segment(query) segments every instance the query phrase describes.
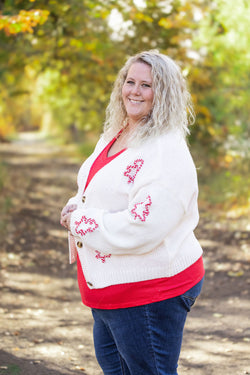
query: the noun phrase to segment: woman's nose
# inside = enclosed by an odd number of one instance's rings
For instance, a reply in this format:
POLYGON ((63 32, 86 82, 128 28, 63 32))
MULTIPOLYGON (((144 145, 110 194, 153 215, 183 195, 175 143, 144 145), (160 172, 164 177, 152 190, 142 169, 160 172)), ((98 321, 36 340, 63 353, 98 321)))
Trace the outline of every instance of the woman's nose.
POLYGON ((140 95, 140 85, 134 84, 132 88, 132 93, 137 94, 135 95, 140 95))

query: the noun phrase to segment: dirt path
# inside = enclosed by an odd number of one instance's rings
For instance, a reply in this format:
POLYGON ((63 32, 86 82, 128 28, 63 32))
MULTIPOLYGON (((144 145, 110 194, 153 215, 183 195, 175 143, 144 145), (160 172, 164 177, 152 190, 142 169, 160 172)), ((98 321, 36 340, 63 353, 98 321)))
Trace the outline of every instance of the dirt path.
MULTIPOLYGON (((59 224, 60 210, 66 201, 74 192, 76 187, 75 183, 79 162, 73 158, 69 151, 45 143, 41 140, 27 137, 20 142, 13 144, 0 144, 0 157, 8 169, 8 179, 11 185, 6 193, 10 199, 2 207, 0 255, 1 270, 0 277, 0 375, 62 375, 75 374, 100 375, 101 373, 95 359, 92 338, 92 319, 90 310, 82 305, 76 281, 76 267, 68 265, 68 259, 66 233, 59 224), (7 204, 10 212, 5 214, 7 204)), ((190 315, 186 327, 183 348, 180 361, 179 374, 202 375, 233 375, 250 374, 250 329, 249 318, 250 314, 249 287, 249 228, 244 220, 221 222, 202 218, 197 234, 205 250, 206 280, 202 295, 190 315)))

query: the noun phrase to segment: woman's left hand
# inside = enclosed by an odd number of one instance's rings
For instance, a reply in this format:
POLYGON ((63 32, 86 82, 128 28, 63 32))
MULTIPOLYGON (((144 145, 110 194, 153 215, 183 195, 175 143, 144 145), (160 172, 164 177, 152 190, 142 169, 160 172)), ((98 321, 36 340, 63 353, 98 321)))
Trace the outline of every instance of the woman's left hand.
POLYGON ((70 230, 70 225, 71 213, 69 213, 61 217, 61 222, 60 220, 61 225, 65 227, 69 232, 70 230))

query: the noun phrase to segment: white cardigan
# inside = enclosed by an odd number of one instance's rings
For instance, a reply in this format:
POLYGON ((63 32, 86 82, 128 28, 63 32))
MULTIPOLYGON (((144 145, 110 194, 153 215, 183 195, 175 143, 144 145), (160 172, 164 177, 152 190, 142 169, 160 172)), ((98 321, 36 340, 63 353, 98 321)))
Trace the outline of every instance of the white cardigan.
MULTIPOLYGON (((173 276, 190 266, 201 256, 202 250, 193 232, 198 222, 198 212, 197 203, 198 189, 196 171, 190 152, 183 137, 177 132, 170 131, 164 135, 148 140, 141 146, 137 148, 129 148, 116 157, 96 173, 84 193, 83 192, 92 163, 108 143, 101 137, 92 155, 84 162, 79 171, 78 178, 78 192, 67 204, 77 204, 77 209, 72 213, 70 226, 71 230, 87 284, 91 288, 101 288, 113 285, 173 276)), ((70 250, 74 248, 71 241, 70 250)))

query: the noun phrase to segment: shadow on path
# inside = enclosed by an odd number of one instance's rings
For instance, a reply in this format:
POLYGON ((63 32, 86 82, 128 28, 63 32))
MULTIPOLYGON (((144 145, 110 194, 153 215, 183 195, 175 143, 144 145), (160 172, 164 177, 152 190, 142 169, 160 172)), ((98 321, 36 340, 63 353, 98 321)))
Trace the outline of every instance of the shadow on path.
MULTIPOLYGON (((0 144, 0 156, 6 172, 6 182, 1 192, 0 202, 1 206, 0 285, 0 338, 0 375, 65 375, 76 374, 97 375, 101 374, 94 355, 92 336, 92 318, 90 310, 82 305, 76 279, 76 267, 68 264, 67 234, 59 223, 60 211, 70 196, 76 192, 76 174, 81 162, 75 155, 72 149, 50 145, 41 138, 35 138, 31 135, 14 144, 0 144), (11 372, 5 368, 10 365, 18 366, 21 372, 11 372)), ((206 275, 203 291, 187 322, 180 362, 179 374, 202 375, 237 375, 250 374, 249 355, 250 330, 249 313, 250 306, 249 295, 249 229, 246 218, 222 221, 216 217, 210 218, 202 214, 196 233, 203 247, 206 275)))
MULTIPOLYGON (((76 371, 69 372, 65 372, 61 369, 53 369, 49 367, 48 363, 44 364, 40 361, 32 361, 17 357, 11 354, 4 351, 0 350, 0 375, 37 375, 35 374, 44 375, 65 375, 76 374, 76 371)), ((81 374, 87 374, 83 371, 81 371, 81 374)), ((54 363, 51 367, 55 367, 54 363)))

